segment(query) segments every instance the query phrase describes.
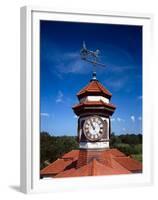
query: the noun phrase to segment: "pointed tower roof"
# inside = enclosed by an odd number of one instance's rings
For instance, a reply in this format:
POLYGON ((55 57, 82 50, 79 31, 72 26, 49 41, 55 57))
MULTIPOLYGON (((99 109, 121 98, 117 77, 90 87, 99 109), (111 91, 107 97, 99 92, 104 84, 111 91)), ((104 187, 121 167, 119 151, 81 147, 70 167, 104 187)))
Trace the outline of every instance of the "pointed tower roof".
POLYGON ((77 95, 79 99, 85 96, 90 95, 96 95, 100 96, 98 95, 104 96, 110 99, 112 95, 98 80, 94 80, 92 79, 89 83, 88 85, 87 85, 77 93, 77 95))

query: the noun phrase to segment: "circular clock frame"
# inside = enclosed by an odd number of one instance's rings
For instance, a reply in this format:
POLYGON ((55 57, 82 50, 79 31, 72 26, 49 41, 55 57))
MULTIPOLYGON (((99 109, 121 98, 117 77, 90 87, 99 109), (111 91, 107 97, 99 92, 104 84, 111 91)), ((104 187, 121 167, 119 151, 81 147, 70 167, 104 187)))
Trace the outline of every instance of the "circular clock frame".
POLYGON ((87 118, 84 122, 83 127, 83 131, 86 138, 91 141, 96 141, 100 140, 103 136, 105 133, 106 135, 107 127, 107 123, 106 119, 105 122, 100 116, 95 115, 91 116, 87 117, 87 118), (95 135, 90 133, 88 130, 87 125, 89 124, 88 121, 92 123, 92 119, 96 118, 95 119, 97 118, 100 122, 102 124, 102 128, 101 126, 100 129, 99 133, 95 134, 95 135))

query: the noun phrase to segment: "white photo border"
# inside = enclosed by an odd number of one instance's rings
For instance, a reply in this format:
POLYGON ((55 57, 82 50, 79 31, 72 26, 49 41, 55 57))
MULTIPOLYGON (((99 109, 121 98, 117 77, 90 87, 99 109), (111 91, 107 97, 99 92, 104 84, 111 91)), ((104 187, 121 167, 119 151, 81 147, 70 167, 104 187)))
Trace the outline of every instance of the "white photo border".
POLYGON ((151 185, 153 181, 153 160, 152 129, 153 125, 151 105, 152 105, 152 92, 149 97, 149 91, 152 91, 152 84, 151 70, 153 66, 151 66, 151 53, 152 51, 151 46, 152 36, 151 29, 153 17, 149 14, 139 14, 121 13, 101 11, 75 11, 61 10, 46 8, 22 7, 21 10, 21 158, 21 191, 25 193, 46 192, 58 192, 76 190, 103 189, 114 187, 139 186, 140 185, 151 185), (84 177, 73 178, 49 179, 40 179, 40 20, 80 22, 114 24, 139 25, 143 27, 143 104, 143 115, 142 119, 143 135, 143 173, 139 174, 110 176, 84 177))

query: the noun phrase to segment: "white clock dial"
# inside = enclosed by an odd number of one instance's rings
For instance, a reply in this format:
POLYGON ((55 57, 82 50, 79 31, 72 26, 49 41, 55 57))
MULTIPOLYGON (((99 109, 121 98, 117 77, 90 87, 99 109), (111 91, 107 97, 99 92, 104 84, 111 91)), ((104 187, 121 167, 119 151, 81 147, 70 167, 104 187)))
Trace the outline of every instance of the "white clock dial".
POLYGON ((88 117, 85 121, 83 126, 83 130, 86 137, 88 139, 92 141, 98 140, 102 138, 103 134, 105 131, 105 122, 98 116, 91 116, 93 117, 88 117))

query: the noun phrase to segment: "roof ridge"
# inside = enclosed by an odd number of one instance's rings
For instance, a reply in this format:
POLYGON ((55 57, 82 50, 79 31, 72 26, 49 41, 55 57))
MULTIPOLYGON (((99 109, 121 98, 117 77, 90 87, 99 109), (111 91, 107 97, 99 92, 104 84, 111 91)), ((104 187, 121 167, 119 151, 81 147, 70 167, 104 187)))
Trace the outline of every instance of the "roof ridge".
POLYGON ((110 91, 109 93, 109 90, 104 87, 100 82, 97 82, 98 87, 104 92, 104 90, 110 95, 112 95, 110 91))
POLYGON ((92 165, 91 170, 91 175, 95 175, 95 171, 96 159, 94 157, 92 161, 91 160, 92 164, 91 162, 92 165))
POLYGON ((98 87, 99 87, 102 92, 103 90, 104 89, 100 86, 102 86, 101 83, 97 82, 96 83, 98 87))
POLYGON ((97 175, 97 167, 106 167, 101 163, 95 158, 94 157, 88 165, 91 165, 91 175, 97 175))

